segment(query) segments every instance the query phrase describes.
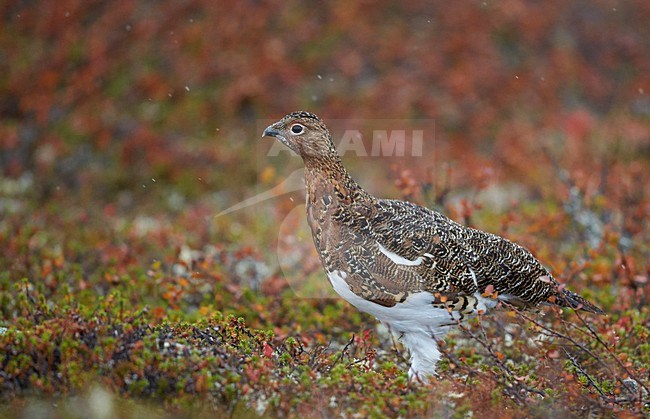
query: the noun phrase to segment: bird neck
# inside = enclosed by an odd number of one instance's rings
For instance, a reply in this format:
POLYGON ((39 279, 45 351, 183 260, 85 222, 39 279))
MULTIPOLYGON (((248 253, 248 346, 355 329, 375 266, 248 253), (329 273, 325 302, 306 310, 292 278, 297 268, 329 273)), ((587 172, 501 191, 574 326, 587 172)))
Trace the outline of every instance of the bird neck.
POLYGON ((343 201, 352 202, 361 197, 370 197, 352 178, 344 167, 338 154, 317 157, 315 158, 304 158, 305 168, 305 181, 307 189, 309 195, 313 197, 326 194, 343 201))

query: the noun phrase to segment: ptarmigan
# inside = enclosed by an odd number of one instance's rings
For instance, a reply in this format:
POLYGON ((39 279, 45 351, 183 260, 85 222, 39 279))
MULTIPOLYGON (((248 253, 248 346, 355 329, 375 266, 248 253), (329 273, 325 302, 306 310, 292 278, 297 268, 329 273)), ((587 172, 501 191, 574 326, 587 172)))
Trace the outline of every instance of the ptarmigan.
POLYGON ((602 310, 580 296, 561 287, 548 270, 526 249, 499 236, 463 226, 439 213, 409 202, 376 198, 365 191, 353 180, 344 167, 326 127, 320 118, 308 112, 300 111, 289 114, 265 129, 263 136, 274 137, 302 157, 306 168, 307 217, 317 251, 330 282, 337 293, 358 309, 374 316, 397 334, 410 353, 409 377, 424 380, 435 372, 435 365, 441 356, 435 339, 440 337, 458 320, 490 311, 502 300, 523 309, 546 303, 602 314, 602 310), (487 292, 498 298, 482 297, 487 292))

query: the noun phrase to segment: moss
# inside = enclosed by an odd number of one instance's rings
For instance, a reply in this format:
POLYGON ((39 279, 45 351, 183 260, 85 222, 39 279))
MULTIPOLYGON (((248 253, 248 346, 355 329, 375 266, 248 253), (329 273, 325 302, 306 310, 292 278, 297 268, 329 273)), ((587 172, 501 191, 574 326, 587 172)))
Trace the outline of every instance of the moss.
POLYGON ((455 408, 455 409, 451 417, 453 419, 460 419, 469 418, 473 417, 473 413, 471 403, 466 402, 455 408))

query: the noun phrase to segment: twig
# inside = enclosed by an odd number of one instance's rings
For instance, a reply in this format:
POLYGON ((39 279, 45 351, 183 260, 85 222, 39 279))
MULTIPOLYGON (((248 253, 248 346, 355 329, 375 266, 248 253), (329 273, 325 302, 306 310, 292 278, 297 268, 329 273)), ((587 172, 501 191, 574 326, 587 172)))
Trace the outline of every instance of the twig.
POLYGON ((564 348, 562 348, 564 352, 570 361, 578 370, 588 381, 598 392, 602 398, 609 399, 595 382, 592 378, 582 367, 573 356, 571 356, 569 352, 564 348))
POLYGON ((350 340, 344 347, 341 351, 335 362, 332 364, 332 368, 333 367, 343 360, 343 358, 347 351, 349 347, 353 344, 355 339, 355 335, 353 334, 351 339, 350 340))
MULTIPOLYGON (((616 362, 628 376, 636 381, 639 385, 639 399, 643 398, 642 397, 641 390, 644 389, 650 393, 650 391, 646 385, 631 371, 627 367, 613 352, 600 337, 591 327, 577 311, 575 313, 585 327, 597 341, 602 346, 603 346, 608 353, 616 362)), ((628 391, 632 391, 627 384, 623 382, 619 377, 617 379, 628 391)))
MULTIPOLYGON (((635 390, 630 388, 629 384, 620 379, 614 370, 600 357, 594 353, 588 348, 570 336, 548 327, 531 318, 520 311, 515 311, 518 315, 531 322, 545 331, 544 335, 564 339, 594 359, 606 369, 611 377, 617 382, 621 384, 630 394, 635 390)), ((639 384, 639 389, 638 400, 642 400, 642 389, 648 390, 640 379, 627 368, 610 349, 606 344, 588 324, 580 314, 576 312, 583 325, 589 330, 589 336, 593 336, 599 344, 605 348, 609 355, 615 359, 620 367, 633 379, 639 384)), ((624 401, 632 405, 632 401, 627 398, 612 398, 601 394, 601 398, 608 403, 622 404, 624 401)), ((573 324, 560 320, 564 326, 571 326, 581 331, 586 334, 583 329, 579 329, 573 324)), ((586 373, 582 367, 577 366, 581 373, 591 381, 591 377, 586 373)), ((573 359, 569 357, 570 361, 575 365, 573 359)), ((598 387, 599 393, 602 392, 598 387)), ((564 352, 568 352, 563 348, 564 352)))
MULTIPOLYGON (((494 351, 492 344, 488 342, 485 330, 481 324, 480 326, 485 339, 480 338, 465 326, 460 319, 454 319, 461 330, 487 350, 488 353, 494 361, 496 365, 500 370, 502 379, 495 379, 495 382, 503 384, 507 387, 523 390, 530 394, 536 394, 543 398, 547 396, 545 393, 537 389, 531 387, 523 383, 507 365, 498 357, 494 351)), ((518 403, 523 404, 527 401, 521 398, 521 395, 516 391, 513 396, 517 398, 518 403)), ((445 350, 442 351, 447 357, 449 353, 445 350)), ((438 345, 442 348, 442 345, 438 345)), ((473 371, 471 368, 469 371, 473 371)))

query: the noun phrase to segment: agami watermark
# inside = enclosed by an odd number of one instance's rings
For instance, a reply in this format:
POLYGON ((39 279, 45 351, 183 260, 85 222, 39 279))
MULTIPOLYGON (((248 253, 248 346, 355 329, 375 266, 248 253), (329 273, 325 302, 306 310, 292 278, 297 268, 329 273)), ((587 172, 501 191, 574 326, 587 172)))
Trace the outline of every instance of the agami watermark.
MULTIPOLYGON (((426 153, 426 146, 433 144, 435 137, 435 125, 434 120, 416 120, 392 119, 370 120, 347 119, 345 120, 328 120, 327 123, 335 145, 341 156, 352 155, 359 157, 423 157, 426 153)), ((285 146, 274 140, 267 152, 266 157, 275 157, 283 153, 295 154, 285 146)), ((260 132, 269 124, 273 123, 273 120, 260 120, 257 125, 260 132)))

